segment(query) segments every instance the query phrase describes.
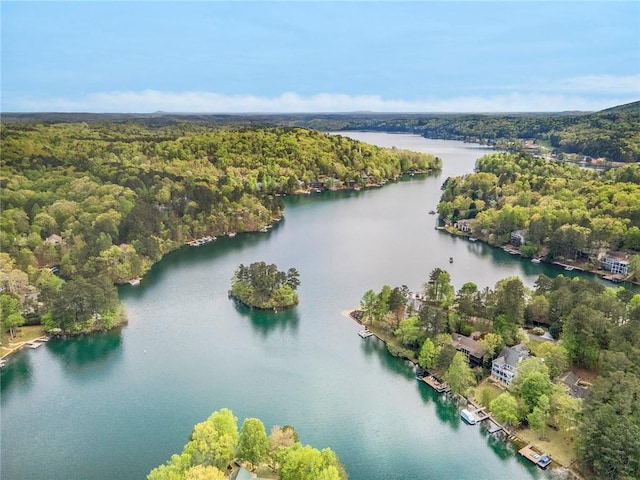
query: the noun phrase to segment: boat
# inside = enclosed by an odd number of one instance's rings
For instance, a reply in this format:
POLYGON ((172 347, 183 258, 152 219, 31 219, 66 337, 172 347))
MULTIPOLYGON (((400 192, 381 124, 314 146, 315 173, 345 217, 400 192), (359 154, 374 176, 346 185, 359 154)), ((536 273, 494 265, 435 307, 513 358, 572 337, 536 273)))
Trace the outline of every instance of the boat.
POLYGON ((475 237, 468 237, 469 241, 474 242, 476 242, 478 239, 475 237))
POLYGON ((449 263, 453 263, 453 257, 449 257, 449 263))
POLYGON ((227 236, 231 238, 235 237, 236 235, 236 233, 234 232, 231 232, 227 233, 227 236))
POLYGON ((263 233, 269 232, 267 231, 269 230, 268 227, 264 227, 259 231, 263 233))
POLYGON ((460 414, 461 418, 467 423, 470 425, 474 425, 478 422, 474 414, 470 411, 466 409, 463 409, 460 414))
POLYGON ((358 334, 361 338, 365 339, 373 335, 373 332, 372 332, 365 328, 365 329, 358 332, 358 334))
POLYGON ((431 209, 428 213, 431 215, 435 215, 436 213, 436 211, 432 210, 431 209))
POLYGON ((536 263, 537 264, 541 263, 541 259, 539 258, 532 258, 531 261, 532 263, 536 263))

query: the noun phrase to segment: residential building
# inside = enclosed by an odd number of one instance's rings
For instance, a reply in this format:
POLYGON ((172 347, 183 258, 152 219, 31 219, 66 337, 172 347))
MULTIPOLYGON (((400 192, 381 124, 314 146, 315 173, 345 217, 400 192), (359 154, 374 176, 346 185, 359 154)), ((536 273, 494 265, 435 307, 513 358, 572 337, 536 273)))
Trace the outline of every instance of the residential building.
POLYGON ((510 233, 510 242, 515 245, 517 246, 521 246, 525 244, 525 240, 526 230, 517 230, 510 233))
POLYGON ((568 394, 574 398, 583 399, 587 397, 590 393, 587 385, 583 382, 581 382, 580 378, 576 376, 573 372, 569 371, 560 377, 559 379, 568 389, 568 394))
POLYGON ((628 275, 628 270, 630 255, 623 252, 606 252, 600 259, 601 265, 603 270, 609 271, 613 274, 620 274, 625 276, 628 275))
POLYGON ((470 224, 472 220, 470 219, 461 219, 454 223, 454 225, 459 231, 470 233, 471 231, 470 224))
POLYGON ((51 235, 45 239, 45 243, 50 243, 55 245, 58 244, 62 243, 62 237, 57 234, 53 234, 51 235))
POLYGON ((497 358, 492 361, 492 368, 491 377, 506 386, 510 386, 514 378, 517 378, 517 370, 521 361, 530 357, 530 354, 527 348, 524 344, 520 344, 513 347, 504 347, 497 358))
POLYGON ((456 350, 464 354, 470 366, 482 366, 484 357, 487 352, 486 348, 472 338, 455 333, 453 333, 452 338, 453 344, 456 350))

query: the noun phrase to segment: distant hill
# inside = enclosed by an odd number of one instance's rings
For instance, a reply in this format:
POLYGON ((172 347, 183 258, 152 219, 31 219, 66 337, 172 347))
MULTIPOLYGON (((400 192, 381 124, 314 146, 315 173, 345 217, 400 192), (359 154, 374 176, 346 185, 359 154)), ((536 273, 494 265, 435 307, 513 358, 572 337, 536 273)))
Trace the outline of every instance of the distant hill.
POLYGON ((637 101, 629 103, 613 107, 599 111, 598 113, 623 113, 640 114, 640 101, 637 101))

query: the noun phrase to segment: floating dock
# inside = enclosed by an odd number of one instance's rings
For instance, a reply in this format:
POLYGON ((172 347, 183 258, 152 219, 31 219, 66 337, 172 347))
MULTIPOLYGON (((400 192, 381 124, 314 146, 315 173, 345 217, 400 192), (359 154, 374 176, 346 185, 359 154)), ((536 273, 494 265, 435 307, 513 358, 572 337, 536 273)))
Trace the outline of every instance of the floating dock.
POLYGON ((533 463, 540 467, 544 469, 552 462, 551 458, 547 455, 541 452, 530 444, 519 450, 519 454, 523 456, 533 463))

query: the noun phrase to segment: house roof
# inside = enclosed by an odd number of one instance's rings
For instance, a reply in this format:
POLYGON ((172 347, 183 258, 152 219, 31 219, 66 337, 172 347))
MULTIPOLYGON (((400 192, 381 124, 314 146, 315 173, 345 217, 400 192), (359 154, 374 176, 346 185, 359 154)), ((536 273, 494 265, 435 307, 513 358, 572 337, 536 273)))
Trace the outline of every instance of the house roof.
POLYGON ((46 238, 45 242, 52 243, 59 243, 62 241, 62 237, 56 234, 53 234, 46 238))
POLYGON ((244 467, 240 466, 239 469, 230 476, 230 480, 266 480, 259 477, 254 476, 247 470, 244 467))
POLYGON ((583 399, 587 397, 590 393, 588 387, 580 384, 580 378, 575 375, 571 370, 560 377, 560 381, 567 387, 569 391, 568 394, 575 398, 579 398, 583 399))
POLYGON ((461 335, 453 332, 452 336, 453 344, 456 349, 463 348, 469 352, 473 356, 478 358, 482 358, 486 353, 487 349, 483 347, 480 343, 466 336, 461 335))
POLYGON ((516 367, 520 361, 529 357, 529 352, 527 348, 524 344, 519 344, 513 347, 505 347, 501 350, 500 355, 493 361, 499 364, 507 364, 513 367, 516 367))

